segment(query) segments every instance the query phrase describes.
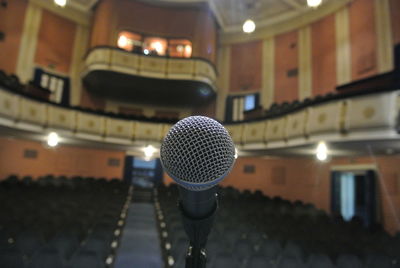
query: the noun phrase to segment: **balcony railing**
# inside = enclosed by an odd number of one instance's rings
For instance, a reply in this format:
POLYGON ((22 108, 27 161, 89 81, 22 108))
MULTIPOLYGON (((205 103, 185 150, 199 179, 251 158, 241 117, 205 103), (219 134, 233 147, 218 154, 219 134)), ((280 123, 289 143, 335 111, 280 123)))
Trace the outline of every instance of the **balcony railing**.
POLYGON ((196 81, 206 83, 215 91, 216 87, 217 72, 213 64, 205 59, 195 58, 178 58, 144 55, 125 51, 118 48, 110 47, 95 47, 88 52, 85 61, 85 68, 83 76, 92 71, 111 71, 149 78, 196 81))

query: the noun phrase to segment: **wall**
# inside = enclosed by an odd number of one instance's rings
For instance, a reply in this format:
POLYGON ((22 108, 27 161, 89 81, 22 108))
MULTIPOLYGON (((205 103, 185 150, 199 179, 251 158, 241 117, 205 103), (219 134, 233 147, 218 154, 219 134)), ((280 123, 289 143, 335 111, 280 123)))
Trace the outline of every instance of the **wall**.
POLYGON ((90 40, 90 47, 105 45, 110 45, 108 46, 115 45, 112 42, 112 27, 114 26, 112 14, 114 10, 114 0, 101 0, 97 6, 92 19, 92 28, 90 40))
POLYGON ((311 25, 311 30, 312 64, 312 95, 322 95, 334 90, 336 86, 336 57, 335 34, 335 17, 331 15, 316 22, 311 25))
POLYGON ((374 0, 357 0, 351 3, 349 10, 350 14, 350 35, 352 71, 352 80, 357 80, 377 74, 377 44, 376 40, 377 36, 375 28, 374 7, 374 0))
POLYGON ((103 150, 85 148, 70 146, 59 146, 55 148, 49 148, 43 143, 25 140, 0 137, 0 180, 11 174, 16 174, 20 176, 31 176, 35 177, 50 174, 57 175, 76 176, 74 175, 97 177, 103 177, 111 179, 115 177, 122 178, 123 174, 123 168, 125 153, 121 151, 103 150), (36 159, 24 158, 24 149, 32 149, 38 151, 38 156, 36 159), (108 158, 120 159, 120 164, 118 167, 108 166, 108 158))
POLYGON ((39 32, 35 59, 35 63, 45 67, 49 67, 55 71, 65 73, 63 74, 68 74, 70 70, 76 30, 76 23, 55 14, 46 10, 43 10, 39 32))
POLYGON ((27 6, 27 0, 14 0, 12 1, 8 1, 8 7, 5 9, 0 6, 0 31, 3 31, 6 35, 5 41, 0 41, 0 70, 3 70, 8 73, 15 73, 19 48, 23 29, 25 14, 27 6))
POLYGON ((275 73, 275 97, 274 101, 280 103, 284 101, 290 101, 294 100, 298 98, 298 53, 299 55, 298 46, 298 34, 295 30, 295 32, 291 32, 280 35, 275 38, 275 73), (294 72, 296 73, 289 77, 289 72, 294 72))
POLYGON ((238 92, 247 90, 258 91, 261 89, 262 63, 261 61, 262 57, 262 41, 254 41, 252 42, 236 44, 232 45, 231 49, 230 84, 230 88, 229 88, 231 92, 238 92))
POLYGON ((393 39, 394 44, 400 44, 400 1, 396 0, 390 0, 391 21, 392 22, 391 27, 392 25, 393 39))

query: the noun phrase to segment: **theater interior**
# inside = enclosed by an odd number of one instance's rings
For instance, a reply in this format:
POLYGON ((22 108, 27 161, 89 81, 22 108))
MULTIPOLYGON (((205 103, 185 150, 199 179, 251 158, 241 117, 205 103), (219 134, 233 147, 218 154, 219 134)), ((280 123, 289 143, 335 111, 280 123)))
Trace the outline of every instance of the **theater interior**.
POLYGON ((5 268, 262 268, 379 268, 400 267, 400 0, 0 0, 0 267, 5 268), (235 146, 235 162, 230 172, 216 187, 214 223, 202 253, 207 265, 197 266, 186 265, 189 242, 182 219, 180 196, 184 187, 166 173, 160 160, 160 149, 166 135, 175 123, 190 116, 204 116, 214 119, 225 127, 235 146))

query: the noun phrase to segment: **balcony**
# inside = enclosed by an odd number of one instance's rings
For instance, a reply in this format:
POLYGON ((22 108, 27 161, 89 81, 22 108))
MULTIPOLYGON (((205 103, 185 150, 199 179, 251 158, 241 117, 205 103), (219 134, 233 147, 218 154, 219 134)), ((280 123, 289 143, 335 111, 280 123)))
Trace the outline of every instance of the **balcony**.
POLYGON ((175 58, 156 56, 151 56, 129 52, 113 47, 96 47, 89 51, 85 60, 85 67, 83 75, 83 81, 86 89, 95 94, 111 99, 135 102, 136 103, 179 107, 204 105, 216 96, 216 83, 217 73, 215 67, 209 62, 203 59, 197 58, 175 58))

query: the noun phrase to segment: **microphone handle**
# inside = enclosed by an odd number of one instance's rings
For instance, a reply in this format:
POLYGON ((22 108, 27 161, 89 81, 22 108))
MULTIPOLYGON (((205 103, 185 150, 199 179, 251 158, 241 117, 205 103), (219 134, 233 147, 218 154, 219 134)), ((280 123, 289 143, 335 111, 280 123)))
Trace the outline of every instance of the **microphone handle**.
POLYGON ((180 202, 182 212, 185 216, 194 220, 198 220, 206 218, 213 214, 217 208, 217 185, 209 189, 201 191, 192 191, 179 186, 180 202))

